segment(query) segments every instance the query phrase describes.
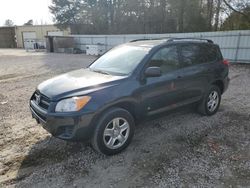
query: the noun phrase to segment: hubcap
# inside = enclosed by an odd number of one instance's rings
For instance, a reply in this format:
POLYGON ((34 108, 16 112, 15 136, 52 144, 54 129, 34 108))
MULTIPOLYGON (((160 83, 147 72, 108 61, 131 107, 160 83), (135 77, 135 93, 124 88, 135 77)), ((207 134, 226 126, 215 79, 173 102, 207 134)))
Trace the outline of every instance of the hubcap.
POLYGON ((115 118, 109 122, 106 127, 104 131, 103 138, 103 140, 106 146, 111 149, 116 149, 124 145, 128 138, 130 129, 129 124, 124 118, 115 118))
POLYGON ((217 91, 212 91, 209 96, 208 98, 207 105, 209 111, 212 112, 216 109, 219 103, 219 96, 217 91))

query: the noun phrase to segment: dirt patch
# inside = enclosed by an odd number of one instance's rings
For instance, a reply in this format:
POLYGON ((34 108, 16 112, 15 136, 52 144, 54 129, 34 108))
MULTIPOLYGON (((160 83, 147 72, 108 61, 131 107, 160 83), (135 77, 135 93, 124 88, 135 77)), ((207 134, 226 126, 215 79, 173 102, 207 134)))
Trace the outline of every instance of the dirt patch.
POLYGON ((18 74, 6 74, 8 75, 4 75, 0 76, 0 80, 5 80, 6 79, 18 77, 18 74))
POLYGON ((40 82, 59 74, 86 66, 96 58, 81 55, 32 53, 18 51, 16 56, 14 51, 8 51, 8 56, 1 56, 4 52, 0 52, 0 79, 1 83, 0 94, 0 187, 80 187, 139 187, 246 187, 250 185, 250 127, 249 123, 250 117, 250 66, 245 65, 231 66, 230 71, 231 82, 228 91, 224 94, 219 112, 215 116, 207 117, 201 116, 196 113, 193 107, 179 110, 173 113, 163 114, 143 122, 137 125, 135 136, 131 144, 125 151, 118 155, 110 157, 103 156, 94 152, 88 144, 67 142, 52 137, 31 118, 28 103, 30 96, 40 82))

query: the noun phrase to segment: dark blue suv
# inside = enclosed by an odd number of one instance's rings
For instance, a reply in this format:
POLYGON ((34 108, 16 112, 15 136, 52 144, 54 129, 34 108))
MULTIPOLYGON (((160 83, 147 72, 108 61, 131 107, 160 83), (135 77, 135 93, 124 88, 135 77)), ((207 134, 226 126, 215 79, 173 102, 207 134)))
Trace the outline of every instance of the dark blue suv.
POLYGON ((196 103, 198 112, 209 116, 215 114, 220 106, 221 96, 227 89, 229 82, 228 74, 229 70, 227 61, 223 59, 219 46, 215 44, 210 40, 198 39, 173 39, 143 40, 139 40, 130 42, 112 49, 92 63, 88 68, 78 70, 61 75, 46 81, 40 84, 32 96, 30 102, 30 107, 33 117, 49 132, 54 136, 66 140, 81 140, 90 141, 95 149, 100 152, 107 155, 115 154, 120 152, 128 146, 134 134, 135 122, 143 117, 159 113, 189 104, 196 103))

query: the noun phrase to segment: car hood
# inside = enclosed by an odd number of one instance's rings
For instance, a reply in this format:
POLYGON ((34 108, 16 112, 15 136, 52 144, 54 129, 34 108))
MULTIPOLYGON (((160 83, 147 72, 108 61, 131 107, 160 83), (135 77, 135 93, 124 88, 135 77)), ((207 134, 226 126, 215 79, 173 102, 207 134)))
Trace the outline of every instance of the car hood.
POLYGON ((45 81, 38 86, 38 91, 52 100, 58 100, 59 98, 72 96, 70 95, 74 94, 85 95, 85 94, 104 88, 109 87, 116 84, 115 81, 125 78, 125 76, 119 76, 107 75, 90 71, 86 69, 81 69, 79 70, 73 71, 53 78, 46 81, 45 81))

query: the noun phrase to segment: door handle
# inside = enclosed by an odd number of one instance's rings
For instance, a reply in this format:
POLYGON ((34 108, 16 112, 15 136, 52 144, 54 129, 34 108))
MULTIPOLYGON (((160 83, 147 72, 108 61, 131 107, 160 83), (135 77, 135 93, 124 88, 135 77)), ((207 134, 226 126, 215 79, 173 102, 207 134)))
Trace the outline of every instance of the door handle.
POLYGON ((177 75, 177 79, 179 79, 183 77, 179 75, 178 77, 177 75))

